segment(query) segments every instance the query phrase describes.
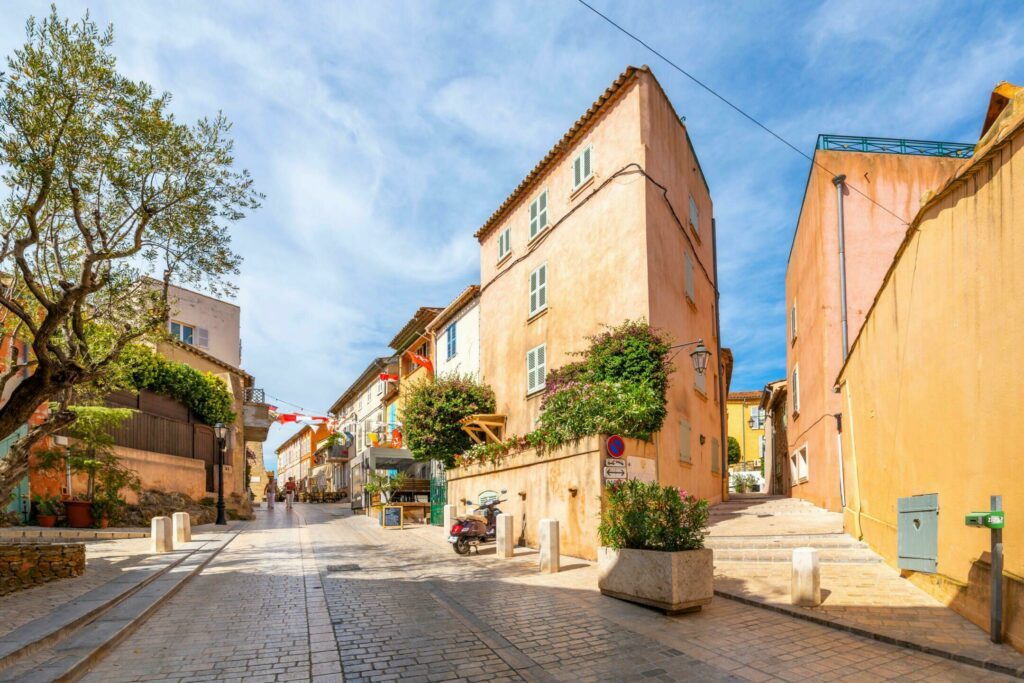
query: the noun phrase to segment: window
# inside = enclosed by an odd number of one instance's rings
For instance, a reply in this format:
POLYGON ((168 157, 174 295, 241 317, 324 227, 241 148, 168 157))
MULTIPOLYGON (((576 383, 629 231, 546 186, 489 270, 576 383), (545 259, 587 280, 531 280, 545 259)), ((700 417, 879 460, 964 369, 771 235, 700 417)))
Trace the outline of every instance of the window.
POLYGON ((177 322, 170 322, 170 332, 171 336, 187 344, 192 345, 194 342, 195 329, 194 327, 177 322))
POLYGON ((504 230, 499 234, 498 243, 498 260, 499 262, 510 253, 510 227, 504 230))
POLYGON ((692 258, 688 252, 684 252, 684 267, 685 289, 686 296, 691 303, 695 303, 694 280, 694 266, 692 258))
POLYGON ((699 211, 695 201, 691 194, 689 197, 689 220, 692 229, 698 236, 700 232, 699 217, 699 211))
POLYGON ((792 402, 792 412, 794 416, 798 415, 800 410, 799 383, 799 370, 798 365, 795 365, 792 372, 791 390, 792 402))
POLYGON ((707 396, 706 386, 707 370, 703 373, 699 373, 694 370, 694 388, 703 395, 707 396))
POLYGON ((528 395, 543 389, 545 385, 546 365, 546 345, 542 344, 528 351, 527 356, 528 395))
POLYGON ((546 309, 547 303, 546 287, 547 283, 546 272, 546 263, 539 267, 530 274, 530 298, 529 315, 532 316, 546 309))
POLYGON ((592 177, 593 173, 592 162, 592 145, 587 145, 573 160, 573 191, 577 190, 588 180, 592 177))
POLYGON ((447 359, 451 359, 456 355, 457 349, 457 333, 456 324, 454 321, 446 328, 447 355, 447 359))
POLYGON ((711 473, 721 473, 721 459, 720 444, 717 438, 712 437, 711 442, 711 473))
POLYGON ((764 429, 765 417, 765 411, 758 407, 752 407, 750 411, 751 429, 764 429))
POLYGON ((548 194, 546 189, 530 204, 530 239, 534 238, 548 226, 548 194))
POLYGON ((791 479, 794 484, 808 481, 808 464, 807 447, 806 445, 791 455, 791 479))
POLYGON ((790 319, 791 341, 795 341, 797 337, 797 305, 795 299, 791 305, 790 319))
POLYGON ((380 395, 384 393, 385 384, 383 380, 378 379, 377 384, 377 395, 380 395))
POLYGON ((692 462, 691 427, 685 419, 680 422, 680 446, 679 457, 680 461, 689 463, 692 462))

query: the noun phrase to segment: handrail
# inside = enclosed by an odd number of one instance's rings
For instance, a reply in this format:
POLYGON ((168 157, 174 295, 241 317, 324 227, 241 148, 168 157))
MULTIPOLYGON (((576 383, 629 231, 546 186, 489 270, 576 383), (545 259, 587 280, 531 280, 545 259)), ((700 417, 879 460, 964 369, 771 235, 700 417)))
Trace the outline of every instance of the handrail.
POLYGON ((897 139, 857 136, 827 135, 818 135, 816 149, 839 151, 855 151, 862 152, 962 158, 970 158, 974 151, 974 144, 906 139, 897 139))

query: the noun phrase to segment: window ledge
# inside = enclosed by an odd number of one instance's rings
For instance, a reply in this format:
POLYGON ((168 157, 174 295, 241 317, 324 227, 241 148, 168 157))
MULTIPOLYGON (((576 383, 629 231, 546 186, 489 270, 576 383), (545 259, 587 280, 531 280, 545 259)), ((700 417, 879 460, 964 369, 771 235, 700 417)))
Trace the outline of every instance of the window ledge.
POLYGON ((689 294, 686 294, 684 298, 691 309, 695 312, 699 309, 698 308, 694 300, 690 296, 689 294))
POLYGON ((569 198, 571 200, 575 199, 585 190, 593 185, 596 179, 596 174, 592 173, 591 176, 578 186, 571 191, 569 198))
POLYGON ((529 400, 541 396, 545 390, 546 386, 541 387, 530 391, 526 394, 526 399, 529 400))
POLYGON ((706 401, 708 400, 708 395, 706 389, 702 390, 695 386, 694 389, 695 393, 702 399, 706 401))
POLYGON ((528 325, 532 323, 538 319, 542 317, 548 312, 549 308, 550 307, 546 306, 544 308, 530 315, 526 321, 528 325))
POLYGON ((499 267, 501 266, 510 259, 512 254, 511 250, 503 256, 497 260, 495 265, 499 267))
POLYGON ((534 235, 528 238, 528 247, 532 249, 533 245, 550 229, 551 225, 550 221, 534 235))
POLYGON ((698 244, 701 244, 701 237, 699 231, 693 223, 692 221, 687 221, 691 232, 696 240, 698 244))

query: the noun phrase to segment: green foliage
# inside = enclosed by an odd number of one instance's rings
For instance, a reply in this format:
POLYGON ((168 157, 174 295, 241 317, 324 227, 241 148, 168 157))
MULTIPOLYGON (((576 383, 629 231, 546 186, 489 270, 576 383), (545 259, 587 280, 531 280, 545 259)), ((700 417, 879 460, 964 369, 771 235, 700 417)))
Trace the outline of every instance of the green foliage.
MULTIPOLYGON (((5 276, 0 291, 0 305, 7 313, 0 334, 16 336, 31 345, 30 378, 17 385, 0 409, 0 439, 11 435, 43 403, 94 400, 125 345, 162 334, 169 308, 164 284, 142 277, 147 273, 164 273, 164 281, 201 288, 216 295, 235 291, 230 281, 242 260, 231 249, 230 226, 261 203, 248 172, 235 169, 229 121, 220 114, 191 123, 178 122, 171 110, 171 96, 119 73, 112 49, 113 28, 100 29, 87 15, 74 23, 60 16, 55 6, 42 20, 28 19, 24 45, 10 53, 0 73, 0 270, 5 276)), ((32 444, 65 425, 64 410, 52 414, 43 428, 34 427, 0 463, 0 499, 4 499, 24 473, 32 444)), ((0 386, 24 368, 15 366, 0 373, 0 386)))
POLYGON ((758 483, 757 478, 752 474, 747 473, 745 474, 738 474, 733 479, 733 483, 736 493, 743 493, 754 490, 758 483))
POLYGON ((232 410, 233 397, 224 381, 212 373, 199 371, 185 364, 172 361, 162 357, 147 347, 140 345, 133 345, 126 348, 119 362, 122 383, 137 390, 147 389, 182 402, 195 412, 200 420, 210 426, 219 423, 230 424, 237 418, 232 410))
POLYGON ((399 472, 392 476, 386 473, 370 472, 368 480, 364 486, 364 491, 371 495, 379 494, 383 505, 389 504, 393 495, 404 487, 407 481, 405 473, 399 472))
POLYGON ((728 464, 736 464, 740 462, 742 456, 741 453, 741 447, 737 439, 732 436, 728 436, 728 464))
POLYGON ((113 450, 114 438, 110 432, 132 416, 133 410, 90 406, 71 406, 70 410, 77 416, 67 434, 73 439, 69 446, 45 451, 39 454, 39 469, 63 473, 65 465, 70 466, 72 474, 87 474, 87 491, 80 498, 92 502, 98 517, 115 518, 124 508, 125 502, 119 494, 124 488, 140 491, 140 482, 136 472, 124 466, 113 450))
POLYGON ((605 489, 599 535, 603 546, 618 549, 654 550, 671 552, 698 549, 702 548, 709 514, 708 501, 694 497, 673 487, 632 479, 608 484, 605 489))
POLYGON ((57 516, 63 507, 62 502, 58 496, 47 494, 32 494, 32 500, 36 507, 37 515, 50 516, 57 516))
POLYGON ((421 381, 406 390, 406 401, 402 416, 404 442, 418 460, 440 460, 448 467, 452 466, 456 455, 465 451, 472 446, 472 440, 461 428, 459 421, 469 415, 493 413, 495 409, 494 391, 470 376, 451 374, 438 377, 431 381, 421 381))
POLYGON ((581 359, 547 373, 537 429, 523 436, 514 436, 503 442, 474 445, 457 458, 457 465, 478 462, 493 464, 508 454, 530 449, 543 452, 594 434, 614 434, 647 441, 661 429, 667 414, 665 394, 672 368, 668 355, 671 349, 671 343, 642 320, 625 322, 589 338, 589 350, 578 354, 581 359))

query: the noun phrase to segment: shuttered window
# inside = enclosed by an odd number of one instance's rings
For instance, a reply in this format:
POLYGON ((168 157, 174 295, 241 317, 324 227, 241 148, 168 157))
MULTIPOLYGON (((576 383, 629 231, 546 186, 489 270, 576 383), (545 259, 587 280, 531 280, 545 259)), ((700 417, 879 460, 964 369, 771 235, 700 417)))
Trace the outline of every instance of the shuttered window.
POLYGON ((498 241, 498 261, 501 261, 510 251, 510 228, 507 228, 499 234, 498 241))
POLYGON ((686 295, 690 302, 695 303, 695 298, 694 267, 693 260, 688 252, 684 252, 684 267, 685 289, 686 295))
POLYGON ((453 323, 449 325, 446 331, 447 355, 447 359, 451 359, 456 355, 457 349, 457 332, 456 323, 453 323))
POLYGON ((706 385, 707 371, 699 373, 694 370, 694 387, 702 394, 706 396, 707 394, 706 389, 706 385))
POLYGON ((548 193, 545 189, 530 205, 530 238, 533 238, 545 229, 548 225, 548 193))
POLYGON ((712 437, 711 442, 711 473, 719 473, 721 470, 721 459, 720 444, 717 438, 712 437))
POLYGON ((699 235, 700 231, 699 216, 699 211, 695 201, 691 194, 689 197, 689 218, 691 227, 695 233, 699 235))
POLYGON ((795 341, 797 337, 797 305, 795 299, 791 306, 791 319, 790 323, 791 331, 791 340, 795 341))
POLYGON ((792 400, 792 411, 794 415, 798 414, 800 410, 799 374, 799 370, 798 365, 795 365, 792 372, 791 392, 792 400))
POLYGON ((544 388, 545 384, 546 366, 546 345, 543 344, 532 349, 527 352, 527 362, 528 394, 538 391, 544 388))
POLYGON ((680 421, 680 444, 679 457, 681 462, 692 462, 691 425, 685 420, 680 421))
POLYGON ((577 189, 581 186, 591 177, 593 172, 592 161, 592 146, 588 145, 573 159, 573 190, 577 189))
POLYGON ((547 282, 546 263, 539 267, 530 274, 530 302, 529 313, 531 317, 545 309, 548 301, 546 292, 547 282))

